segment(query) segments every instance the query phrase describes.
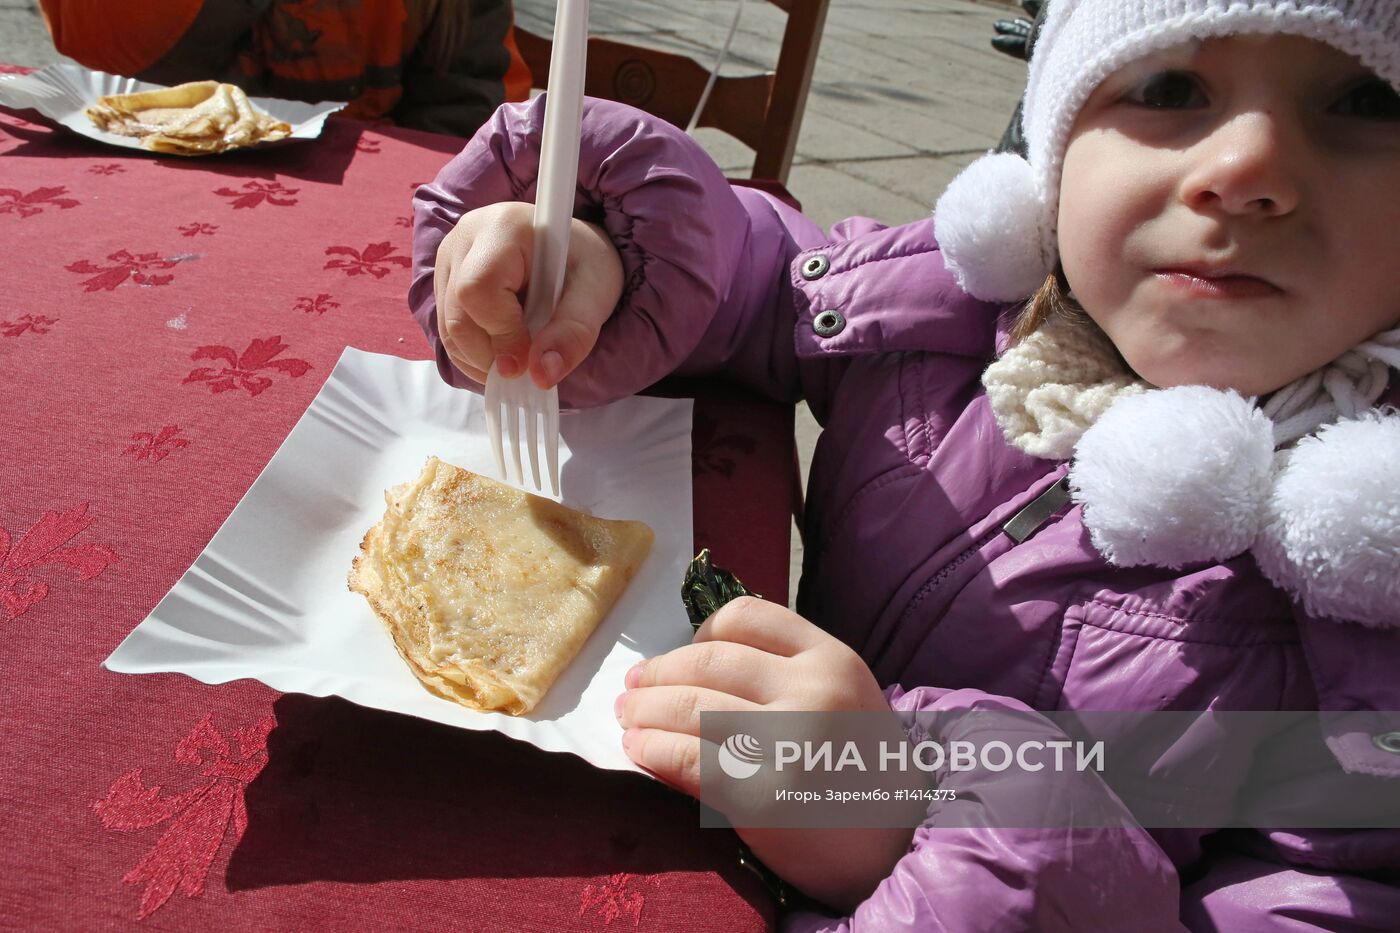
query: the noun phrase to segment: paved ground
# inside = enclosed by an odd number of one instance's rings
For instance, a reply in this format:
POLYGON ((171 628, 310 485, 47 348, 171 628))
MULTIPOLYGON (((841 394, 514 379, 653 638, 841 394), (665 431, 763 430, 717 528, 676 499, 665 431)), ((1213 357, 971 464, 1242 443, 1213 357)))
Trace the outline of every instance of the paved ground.
MULTIPOLYGON (((926 216, 939 192, 962 167, 998 141, 1021 90, 1025 65, 990 49, 993 21, 1018 11, 1003 0, 832 0, 789 185, 809 215, 824 226, 859 213, 896 225, 926 216)), ((593 33, 680 51, 710 65, 733 16, 736 0, 592 0, 590 18, 593 33)), ((764 0, 746 0, 740 27, 722 74, 743 74, 773 67, 784 15, 764 0)), ((61 59, 51 45, 34 0, 0 0, 0 61, 37 66, 61 59)), ((717 131, 700 130, 696 136, 731 174, 747 175, 751 151, 717 131)), ((519 23, 548 35, 554 0, 516 0, 519 23)), ((798 434, 804 473, 818 429, 804 409, 799 411, 798 434)), ((801 547, 794 534, 793 555, 794 592, 801 547)))

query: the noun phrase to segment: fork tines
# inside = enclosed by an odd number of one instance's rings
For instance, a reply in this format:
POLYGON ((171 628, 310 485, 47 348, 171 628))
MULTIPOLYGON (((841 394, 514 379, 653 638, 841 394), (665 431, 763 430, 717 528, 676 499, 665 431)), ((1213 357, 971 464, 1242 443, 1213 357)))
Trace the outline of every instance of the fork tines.
POLYGON ((538 450, 542 432, 551 491, 556 497, 559 493, 558 444, 558 407, 557 390, 540 390, 526 377, 507 379, 499 375, 493 366, 489 373, 485 388, 485 402, 488 432, 499 475, 504 479, 510 479, 506 471, 501 423, 506 421, 516 484, 524 487, 525 481, 520 448, 523 421, 524 443, 528 452, 534 489, 542 491, 538 450))

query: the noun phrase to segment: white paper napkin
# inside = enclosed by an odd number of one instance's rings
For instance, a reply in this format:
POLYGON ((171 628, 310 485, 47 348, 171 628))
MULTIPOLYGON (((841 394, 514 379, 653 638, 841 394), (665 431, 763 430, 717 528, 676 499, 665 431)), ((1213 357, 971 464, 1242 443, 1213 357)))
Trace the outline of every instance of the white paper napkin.
POLYGON ((417 476, 429 455, 488 476, 495 475, 480 396, 445 385, 432 361, 411 361, 347 348, 320 392, 228 519, 172 590, 103 663, 110 670, 124 673, 181 672, 209 684, 251 677, 283 692, 341 696, 356 703, 470 729, 495 730, 550 751, 570 751, 600 768, 636 770, 623 753, 612 705, 632 664, 688 642, 691 636, 679 589, 692 550, 691 401, 634 397, 600 408, 562 414, 560 459, 563 503, 602 517, 644 520, 656 533, 654 548, 626 592, 532 714, 522 717, 472 711, 427 692, 414 678, 365 600, 347 589, 346 577, 365 531, 384 515, 383 490, 417 476))

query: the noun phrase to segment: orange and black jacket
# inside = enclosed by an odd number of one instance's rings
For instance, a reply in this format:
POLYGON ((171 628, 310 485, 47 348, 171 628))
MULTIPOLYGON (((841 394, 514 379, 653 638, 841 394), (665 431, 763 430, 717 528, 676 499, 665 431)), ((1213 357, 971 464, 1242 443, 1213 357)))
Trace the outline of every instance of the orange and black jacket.
POLYGON ((531 77, 515 45, 511 0, 40 0, 56 49, 89 68, 166 84, 212 78, 239 85, 252 95, 313 101, 348 100, 343 115, 366 120, 389 119, 405 126, 469 136, 502 101, 527 99, 531 77))

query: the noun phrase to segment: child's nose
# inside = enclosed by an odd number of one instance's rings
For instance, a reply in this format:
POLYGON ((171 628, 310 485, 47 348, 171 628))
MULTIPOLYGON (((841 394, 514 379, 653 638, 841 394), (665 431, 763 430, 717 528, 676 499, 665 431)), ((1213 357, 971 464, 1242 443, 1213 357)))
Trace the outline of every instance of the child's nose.
POLYGON ((1296 209, 1300 197, 1298 163, 1304 144, 1283 119, 1269 112, 1254 111, 1240 114, 1221 125, 1194 146, 1189 170, 1182 181, 1181 196, 1186 203, 1199 210, 1213 210, 1235 215, 1282 216, 1296 209))

